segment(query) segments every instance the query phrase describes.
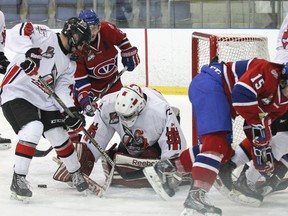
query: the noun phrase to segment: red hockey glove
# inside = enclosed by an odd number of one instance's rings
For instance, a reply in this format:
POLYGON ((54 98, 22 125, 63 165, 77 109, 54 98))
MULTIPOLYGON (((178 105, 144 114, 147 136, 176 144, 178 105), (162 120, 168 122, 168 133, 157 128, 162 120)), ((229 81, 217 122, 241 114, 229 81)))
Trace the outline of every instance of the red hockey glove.
POLYGON ((271 130, 270 126, 271 124, 271 120, 266 114, 266 116, 262 118, 262 124, 254 124, 252 125, 253 143, 255 146, 264 145, 268 145, 269 142, 271 138, 271 130))
POLYGON ((23 30, 23 34, 26 36, 29 36, 30 37, 33 32, 33 26, 31 22, 27 22, 23 23, 23 28, 20 28, 23 30))
POLYGON ((131 47, 127 49, 122 51, 121 54, 122 59, 122 63, 124 66, 124 67, 126 66, 128 71, 133 71, 138 64, 140 63, 140 59, 138 55, 138 49, 135 47, 131 47))
POLYGON ((91 92, 88 94, 87 92, 83 92, 85 93, 80 94, 78 98, 82 111, 83 109, 84 114, 91 117, 95 115, 94 112, 95 112, 97 108, 97 103, 93 101, 95 97, 93 93, 91 92))
POLYGON ((38 69, 40 66, 40 60, 42 59, 42 55, 41 54, 42 50, 39 48, 32 48, 28 50, 25 55, 26 59, 25 61, 20 64, 21 68, 25 71, 25 73, 29 76, 37 75, 38 73, 38 69))
POLYGON ((274 166, 273 159, 272 150, 271 146, 267 145, 266 146, 262 145, 259 146, 254 146, 253 149, 252 155, 253 163, 255 167, 261 174, 265 175, 269 174, 268 175, 274 170, 274 166))

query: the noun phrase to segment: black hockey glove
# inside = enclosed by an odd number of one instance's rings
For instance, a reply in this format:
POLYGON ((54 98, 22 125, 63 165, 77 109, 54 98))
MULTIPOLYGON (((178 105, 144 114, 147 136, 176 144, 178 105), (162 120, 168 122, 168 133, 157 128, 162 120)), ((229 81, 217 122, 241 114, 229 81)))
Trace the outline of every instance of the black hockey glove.
POLYGON ((74 118, 65 113, 65 115, 64 122, 68 129, 73 130, 71 131, 80 130, 78 131, 82 130, 83 126, 84 128, 86 123, 85 121, 85 117, 81 114, 78 111, 76 107, 73 107, 69 108, 71 112, 72 112, 75 117, 74 118))
POLYGON ((3 52, 0 52, 0 72, 1 74, 5 74, 6 72, 7 67, 10 63, 6 57, 3 52))
POLYGON ((29 76, 37 75, 38 73, 38 69, 40 66, 40 60, 42 59, 42 55, 41 54, 42 50, 39 48, 32 48, 28 50, 25 55, 26 59, 25 61, 20 64, 21 68, 25 71, 25 73, 29 76))

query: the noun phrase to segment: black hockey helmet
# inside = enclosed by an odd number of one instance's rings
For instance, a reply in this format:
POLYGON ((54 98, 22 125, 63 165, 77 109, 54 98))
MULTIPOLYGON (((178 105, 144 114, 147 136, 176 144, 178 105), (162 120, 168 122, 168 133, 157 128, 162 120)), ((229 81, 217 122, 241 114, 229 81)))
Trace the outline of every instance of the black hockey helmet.
POLYGON ((70 50, 68 51, 71 51, 72 47, 75 47, 77 49, 78 46, 82 46, 84 43, 89 44, 91 40, 91 32, 89 27, 86 22, 81 19, 76 17, 71 17, 73 18, 70 18, 66 21, 62 30, 62 33, 68 38, 68 42, 70 46, 70 50))

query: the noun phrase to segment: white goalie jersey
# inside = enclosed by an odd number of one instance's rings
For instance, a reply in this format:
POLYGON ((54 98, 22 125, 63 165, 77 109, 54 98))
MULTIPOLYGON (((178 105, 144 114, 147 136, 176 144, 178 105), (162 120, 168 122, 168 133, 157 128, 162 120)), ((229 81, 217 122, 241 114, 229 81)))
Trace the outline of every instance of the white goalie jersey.
MULTIPOLYGON (((158 143, 161 149, 161 159, 166 159, 179 154, 186 149, 186 140, 174 113, 165 98, 157 91, 153 89, 143 87, 142 90, 147 97, 147 101, 146 105, 139 115, 134 125, 130 128, 125 127, 115 110, 115 103, 118 92, 109 94, 103 97, 95 113, 94 121, 88 130, 98 144, 104 149, 105 149, 116 131, 122 141, 127 137, 137 140, 138 143, 142 143, 144 148, 152 145, 158 143)), ((97 161, 101 155, 97 149, 84 136, 84 141, 88 146, 97 161)))
POLYGON ((71 96, 71 90, 70 86, 74 84, 74 74, 76 67, 75 62, 70 61, 69 55, 63 46, 59 38, 59 34, 53 31, 46 26, 42 25, 33 25, 33 30, 32 34, 28 35, 25 32, 25 23, 21 23, 12 28, 7 35, 6 47, 16 54, 8 67, 8 68, 2 83, 1 96, 1 104, 3 104, 14 99, 19 98, 25 99, 37 107, 43 110, 50 111, 60 110, 62 112, 63 110, 54 99, 43 91, 40 87, 37 77, 30 77, 21 69, 20 65, 25 59, 25 52, 31 48, 40 47, 42 51, 42 58, 40 62, 40 66, 37 73, 53 88, 55 92, 63 101, 66 105, 68 107, 74 106, 74 102, 71 96))

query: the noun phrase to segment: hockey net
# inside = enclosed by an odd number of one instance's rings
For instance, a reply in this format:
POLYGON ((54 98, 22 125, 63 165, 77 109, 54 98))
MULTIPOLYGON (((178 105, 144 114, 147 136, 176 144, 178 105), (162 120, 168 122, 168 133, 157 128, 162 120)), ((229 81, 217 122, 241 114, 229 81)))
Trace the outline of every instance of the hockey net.
MULTIPOLYGON (((194 32, 192 35, 192 78, 199 73, 201 67, 206 64, 209 64, 210 60, 217 55, 219 57, 219 61, 235 61, 239 60, 248 59, 255 57, 261 58, 269 60, 268 44, 268 40, 266 37, 251 35, 231 35, 233 34, 217 35, 209 34, 198 32, 194 32)), ((233 124, 233 144, 234 146, 240 143, 245 137, 243 130, 243 118, 237 117, 233 124)), ((192 116, 192 137, 193 145, 198 144, 196 125, 192 116)))

